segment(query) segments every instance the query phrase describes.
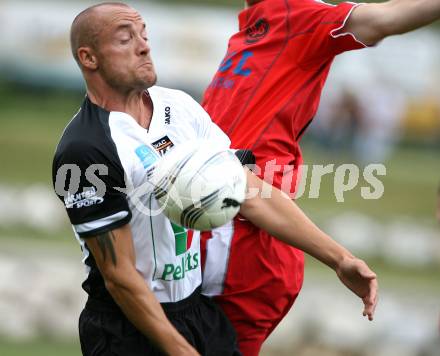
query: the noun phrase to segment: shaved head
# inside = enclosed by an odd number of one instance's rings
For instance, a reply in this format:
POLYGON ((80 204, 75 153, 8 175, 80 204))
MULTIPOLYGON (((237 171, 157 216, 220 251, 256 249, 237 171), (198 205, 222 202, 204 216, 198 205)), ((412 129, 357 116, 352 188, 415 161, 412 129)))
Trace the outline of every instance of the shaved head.
POLYGON ((155 84, 157 78, 150 54, 146 24, 139 12, 124 3, 106 2, 88 8, 80 13, 73 22, 71 29, 71 45, 72 53, 80 68, 89 91, 106 93, 114 91, 122 94, 135 91, 141 92, 155 84))
POLYGON ((81 47, 90 47, 96 50, 97 46, 99 33, 103 25, 99 20, 100 15, 98 10, 107 7, 114 7, 131 8, 127 4, 116 2, 106 2, 89 7, 76 16, 71 27, 70 37, 72 54, 76 62, 81 66, 78 56, 78 49, 81 47))

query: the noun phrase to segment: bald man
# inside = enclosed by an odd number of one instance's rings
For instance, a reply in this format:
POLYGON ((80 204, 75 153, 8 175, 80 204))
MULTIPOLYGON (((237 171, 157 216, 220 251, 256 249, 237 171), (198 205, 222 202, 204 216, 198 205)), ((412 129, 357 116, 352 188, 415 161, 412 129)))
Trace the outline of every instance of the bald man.
POLYGON ((201 278, 198 235, 190 236, 187 231, 170 223, 162 214, 155 216, 142 213, 146 208, 154 209, 158 206, 151 195, 144 195, 139 201, 130 200, 129 196, 142 187, 155 163, 166 153, 166 149, 189 139, 200 137, 218 141, 228 147, 230 141, 210 120, 197 103, 183 93, 153 86, 156 82, 156 75, 150 54, 145 24, 138 12, 123 3, 104 3, 86 9, 75 18, 71 28, 71 43, 72 53, 81 70, 87 86, 87 96, 80 110, 66 128, 57 149, 53 164, 53 178, 56 192, 65 205, 76 236, 81 245, 88 274, 83 286, 88 295, 88 301, 78 321, 82 355, 162 355, 235 354, 235 333, 228 320, 214 303, 200 294, 201 278), (188 241, 182 250, 178 250, 178 236, 188 241), (171 123, 166 124, 163 114, 170 109, 171 123), (70 181, 66 180, 65 170, 69 170, 70 181), (166 141, 166 146, 154 144, 166 141))
MULTIPOLYGON (((138 12, 122 3, 106 3, 89 8, 77 16, 72 25, 71 34, 72 53, 81 70, 87 86, 87 95, 79 111, 65 129, 55 153, 52 172, 55 191, 65 206, 76 236, 82 248, 88 275, 83 287, 88 294, 88 300, 78 322, 83 355, 117 355, 126 356, 149 355, 237 355, 235 332, 227 318, 214 302, 201 294, 200 233, 187 230, 173 223, 162 214, 148 183, 156 165, 172 150, 187 142, 202 139, 228 150, 231 141, 211 120, 207 113, 190 97, 183 92, 155 86, 156 74, 150 54, 145 24, 138 12)), ((334 269, 341 281, 364 302, 364 316, 372 320, 377 300, 377 283, 375 275, 364 262, 356 258, 319 229, 288 199, 278 190, 267 186, 247 170, 248 187, 271 193, 271 199, 263 199, 259 196, 250 197, 240 206, 242 216, 281 240, 310 254, 334 269)))

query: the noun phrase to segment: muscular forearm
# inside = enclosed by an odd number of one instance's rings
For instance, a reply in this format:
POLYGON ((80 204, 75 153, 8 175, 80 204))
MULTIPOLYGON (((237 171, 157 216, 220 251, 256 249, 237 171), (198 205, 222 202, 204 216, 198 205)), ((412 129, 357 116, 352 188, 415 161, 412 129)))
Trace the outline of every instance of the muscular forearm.
POLYGON ((402 34, 432 23, 440 18, 440 1, 436 0, 391 0, 383 3, 378 3, 364 4, 356 8, 348 19, 347 23, 342 31, 352 33, 362 42, 370 45, 374 44, 388 36, 402 34))
POLYGON ((248 171, 248 187, 253 190, 257 188, 265 193, 270 191, 270 198, 261 198, 261 194, 256 195, 252 198, 248 198, 242 205, 240 213, 259 227, 267 231, 274 236, 287 243, 302 250, 326 264, 334 270, 343 284, 363 300, 364 306, 363 315, 372 320, 377 302, 377 291, 378 287, 376 276, 363 261, 352 256, 350 252, 334 241, 311 222, 299 208, 285 195, 278 190, 266 184, 248 171))
POLYGON ((386 30, 388 35, 400 34, 408 32, 431 23, 439 19, 440 17, 440 0, 391 0, 386 4, 387 8, 386 10, 389 14, 390 18, 386 30))
POLYGON ((271 191, 270 199, 257 196, 246 200, 242 206, 240 212, 247 219, 257 226, 286 243, 300 249, 334 269, 336 269, 338 265, 345 257, 353 257, 349 252, 317 227, 299 208, 299 207, 280 191, 264 183, 252 174, 248 173, 248 184, 251 189, 263 189, 263 183, 265 186, 263 192, 271 191))
POLYGON ((169 355, 196 355, 197 353, 177 331, 168 320, 161 306, 155 297, 136 270, 132 268, 131 273, 123 272, 106 279, 106 286, 113 298, 127 317, 136 327, 139 330, 153 341, 164 351, 169 355))
POLYGON ((110 294, 130 321, 134 324, 139 331, 145 335, 161 349, 169 355, 197 355, 197 353, 172 325, 167 318, 161 306, 135 267, 135 253, 132 241, 130 225, 126 225, 112 231, 87 239, 87 246, 92 253, 110 294))

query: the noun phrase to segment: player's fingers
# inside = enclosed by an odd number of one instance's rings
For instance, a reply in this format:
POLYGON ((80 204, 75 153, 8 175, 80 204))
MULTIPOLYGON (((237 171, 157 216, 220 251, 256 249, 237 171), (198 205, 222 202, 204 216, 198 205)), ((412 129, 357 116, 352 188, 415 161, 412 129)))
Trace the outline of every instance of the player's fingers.
POLYGON ((376 274, 374 272, 370 271, 368 272, 362 273, 362 277, 366 279, 372 280, 377 278, 376 274))
POLYGON ((376 279, 373 279, 369 284, 369 293, 363 298, 364 306, 364 310, 363 315, 368 317, 369 320, 372 321, 374 316, 375 311, 377 304, 377 300, 378 300, 377 296, 378 284, 376 279))
POLYGON ((374 304, 372 303, 367 299, 364 300, 364 305, 363 316, 367 316, 369 320, 371 320, 373 319, 374 311, 374 304))
POLYGON ((365 306, 364 310, 363 315, 369 317, 367 318, 371 321, 374 319, 375 307, 372 303, 371 305, 365 306))
POLYGON ((375 298, 372 310, 372 316, 374 316, 376 310, 378 299, 377 295, 376 298, 375 298))
POLYGON ((378 282, 376 278, 373 279, 369 281, 369 290, 370 288, 369 294, 369 298, 370 302, 374 304, 376 301, 377 303, 378 287, 378 282))
POLYGON ((372 312, 374 316, 374 314, 377 306, 378 300, 378 285, 377 280, 373 281, 375 282, 375 292, 373 302, 373 307, 372 312))

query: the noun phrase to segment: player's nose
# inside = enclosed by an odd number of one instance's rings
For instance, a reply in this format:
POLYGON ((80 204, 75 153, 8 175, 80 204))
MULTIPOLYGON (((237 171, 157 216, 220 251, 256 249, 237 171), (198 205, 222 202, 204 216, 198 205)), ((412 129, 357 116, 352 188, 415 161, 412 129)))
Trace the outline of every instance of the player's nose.
POLYGON ((147 39, 146 41, 143 37, 139 37, 137 43, 137 54, 141 56, 143 56, 148 55, 150 51, 150 47, 147 39))

